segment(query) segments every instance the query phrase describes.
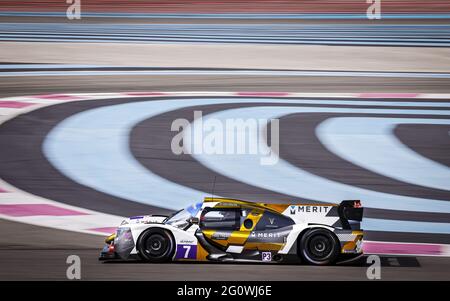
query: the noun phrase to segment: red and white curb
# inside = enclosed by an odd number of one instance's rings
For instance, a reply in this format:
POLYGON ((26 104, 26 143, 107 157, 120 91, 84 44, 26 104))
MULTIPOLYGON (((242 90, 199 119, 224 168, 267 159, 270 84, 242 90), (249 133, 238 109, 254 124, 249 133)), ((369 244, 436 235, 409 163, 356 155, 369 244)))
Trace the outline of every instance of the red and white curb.
MULTIPOLYGON (((103 235, 112 233, 125 217, 107 214, 58 202, 33 195, 12 186, 0 179, 0 218, 8 220, 46 227, 98 235, 103 235)), ((197 92, 128 92, 106 93, 74 93, 11 97, 0 99, 0 124, 19 115, 44 107, 74 101, 94 100, 120 98, 131 98, 140 97, 145 98, 160 97, 260 97, 307 98, 350 98, 380 99, 450 99, 450 94, 388 93, 305 93, 271 92, 197 92)), ((403 255, 432 256, 450 256, 450 245, 439 244, 406 243, 394 242, 364 241, 363 246, 364 252, 368 254, 403 255)))

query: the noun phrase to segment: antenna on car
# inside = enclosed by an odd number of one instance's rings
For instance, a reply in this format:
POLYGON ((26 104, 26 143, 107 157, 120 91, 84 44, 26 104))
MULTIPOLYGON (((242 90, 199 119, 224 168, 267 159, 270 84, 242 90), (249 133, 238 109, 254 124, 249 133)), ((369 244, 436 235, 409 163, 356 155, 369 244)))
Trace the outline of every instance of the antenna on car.
POLYGON ((212 188, 211 197, 213 201, 214 199, 214 194, 215 186, 217 175, 214 175, 214 178, 212 188))

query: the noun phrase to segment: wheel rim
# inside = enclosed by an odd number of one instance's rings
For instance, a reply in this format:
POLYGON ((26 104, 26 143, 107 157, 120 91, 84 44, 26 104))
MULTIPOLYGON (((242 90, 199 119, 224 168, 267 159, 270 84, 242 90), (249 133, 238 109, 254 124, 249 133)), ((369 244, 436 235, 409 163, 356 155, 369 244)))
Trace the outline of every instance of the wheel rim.
POLYGON ((308 244, 308 252, 311 258, 318 261, 324 260, 331 256, 333 252, 333 241, 328 237, 324 235, 317 235, 310 238, 308 244))
POLYGON ((163 257, 166 253, 167 252, 169 247, 169 243, 168 241, 163 235, 159 234, 153 234, 147 239, 146 244, 146 252, 150 257, 155 258, 163 257))

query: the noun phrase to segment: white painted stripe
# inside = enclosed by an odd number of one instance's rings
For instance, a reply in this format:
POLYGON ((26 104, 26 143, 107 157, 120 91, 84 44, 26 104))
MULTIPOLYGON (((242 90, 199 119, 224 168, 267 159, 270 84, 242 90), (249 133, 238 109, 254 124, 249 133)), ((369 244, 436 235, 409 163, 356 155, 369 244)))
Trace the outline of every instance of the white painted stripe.
POLYGON ((366 242, 371 245, 380 245, 381 247, 385 246, 389 249, 394 245, 399 245, 394 247, 394 249, 399 248, 401 249, 406 247, 406 250, 410 251, 412 249, 417 249, 417 245, 423 247, 424 251, 420 252, 413 253, 407 252, 408 253, 402 252, 386 252, 388 251, 382 252, 377 252, 377 254, 390 255, 395 255, 418 256, 443 257, 450 257, 450 244, 428 243, 402 242, 382 241, 377 241, 363 240, 363 246, 366 242), (438 254, 430 254, 431 250, 435 249, 439 249, 438 254))
POLYGON ((444 94, 427 93, 423 94, 419 94, 415 97, 421 99, 425 98, 432 99, 450 99, 450 94, 444 94))
POLYGON ((0 106, 0 116, 7 116, 12 114, 16 112, 17 110, 17 108, 1 108, 0 106))
MULTIPOLYGON (((78 96, 87 100, 92 100, 112 98, 143 97, 145 98, 160 97, 157 93, 162 93, 168 97, 199 96, 241 96, 242 98, 241 92, 232 92, 222 91, 218 92, 192 91, 184 92, 186 91, 174 92, 150 91, 143 91, 141 92, 121 92, 99 93, 65 93, 64 95, 78 96), (151 95, 150 93, 156 93, 155 95, 151 95), (136 94, 131 96, 132 93, 136 94)), ((280 98, 292 98, 296 97, 301 98, 360 98, 363 93, 319 93, 289 92, 282 95, 276 96, 280 98)), ((423 94, 417 94, 413 96, 409 96, 408 98, 426 99, 450 99, 450 94, 444 94, 425 93, 423 94)), ((3 101, 11 101, 38 102, 43 99, 38 95, 30 95, 32 96, 9 97, 1 99, 3 101)), ((403 93, 389 93, 389 98, 392 99, 399 98, 403 99, 405 98, 403 93)), ((66 102, 66 99, 58 99, 56 96, 51 103, 66 102)), ((372 96, 370 100, 386 98, 383 96, 372 96)), ((264 92, 253 92, 256 94, 260 97, 264 97, 264 92)), ((251 92, 245 92, 248 93, 253 93, 251 92)))
POLYGON ((399 141, 392 132, 397 124, 427 124, 450 125, 450 120, 436 119, 361 117, 338 117, 328 119, 321 123, 316 130, 317 136, 326 148, 337 155, 348 161, 379 174, 401 181, 413 184, 437 189, 450 190, 450 168, 420 155, 399 141))
MULTIPOLYGON (((0 204, 2 205, 35 204, 55 204, 59 206, 57 207, 63 207, 59 205, 65 205, 63 204, 54 202, 32 195, 24 193, 22 193, 14 191, 15 192, 0 193, 0 204)), ((80 211, 78 207, 76 207, 75 211, 80 211)), ((4 188, 3 184, 0 187, 4 188)))
POLYGON ((13 221, 63 230, 73 231, 105 236, 105 233, 96 231, 89 230, 87 229, 92 229, 108 227, 114 227, 119 226, 124 217, 107 214, 69 205, 40 197, 18 189, 12 186, 0 179, 0 186, 9 192, 4 193, 0 193, 0 205, 42 204, 46 204, 83 213, 84 215, 62 216, 15 216, 0 214, 0 218, 13 221))
POLYGON ((445 245, 441 245, 441 255, 443 256, 450 257, 450 245, 446 244, 445 245))
MULTIPOLYGON (((95 215, 88 215, 66 216, 28 216, 15 219, 27 223, 36 225, 49 227, 66 230, 75 231, 79 229, 91 229, 95 228, 104 227, 104 225, 115 226, 119 226, 123 219, 119 217, 115 216, 109 216, 105 214, 101 216, 102 220, 102 224, 98 222, 99 216, 95 215)), ((7 217, 11 220, 13 218, 7 217)))
POLYGON ((39 216, 17 217, 13 217, 6 215, 0 214, 0 218, 2 219, 39 226, 52 228, 61 230, 78 232, 96 235, 104 236, 108 235, 102 231, 88 230, 107 227, 118 227, 124 218, 112 215, 108 218, 105 214, 97 215, 88 215, 66 216, 39 216))
POLYGON ((35 96, 21 96, 17 97, 9 97, 0 99, 0 101, 9 101, 26 102, 32 102, 33 99, 35 99, 35 96))

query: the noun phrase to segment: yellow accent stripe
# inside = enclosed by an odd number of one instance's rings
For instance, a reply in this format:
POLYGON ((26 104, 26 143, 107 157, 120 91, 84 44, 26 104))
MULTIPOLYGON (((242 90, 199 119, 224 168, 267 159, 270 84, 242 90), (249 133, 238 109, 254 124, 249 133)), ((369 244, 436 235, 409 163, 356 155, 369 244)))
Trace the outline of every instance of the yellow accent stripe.
POLYGON ((229 243, 227 244, 236 245, 243 245, 246 241, 247 240, 249 235, 250 235, 250 231, 240 232, 242 231, 233 231, 227 241, 229 243))
POLYGON ((239 206, 244 206, 263 209, 271 210, 276 212, 281 213, 287 208, 292 205, 295 206, 328 206, 337 207, 339 204, 331 203, 327 204, 325 203, 315 204, 305 203, 277 204, 273 204, 261 202, 252 202, 234 199, 224 198, 219 198, 205 197, 203 202, 217 202, 219 203, 213 207, 218 208, 235 208, 239 206))
POLYGON ((196 259, 199 261, 204 261, 208 260, 206 258, 209 254, 201 245, 199 242, 197 245, 197 250, 196 259))
POLYGON ((115 239, 116 235, 116 233, 112 233, 114 234, 109 235, 105 240, 106 243, 110 243, 111 242, 115 239))
POLYGON ((273 251, 277 251, 283 248, 284 244, 285 243, 259 243, 253 242, 251 243, 245 243, 244 248, 247 250, 264 250, 264 251, 268 250, 273 251))
POLYGON ((263 214, 263 211, 254 209, 249 212, 244 221, 248 219, 250 219, 252 222, 252 227, 248 229, 244 227, 244 222, 241 224, 240 231, 250 231, 254 230, 254 229, 261 218, 263 214))

